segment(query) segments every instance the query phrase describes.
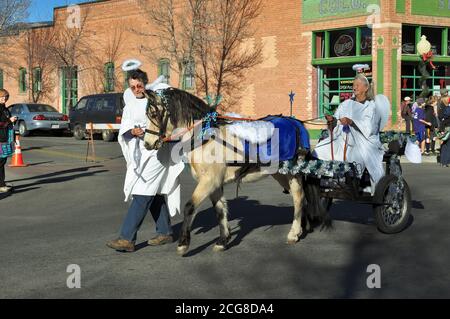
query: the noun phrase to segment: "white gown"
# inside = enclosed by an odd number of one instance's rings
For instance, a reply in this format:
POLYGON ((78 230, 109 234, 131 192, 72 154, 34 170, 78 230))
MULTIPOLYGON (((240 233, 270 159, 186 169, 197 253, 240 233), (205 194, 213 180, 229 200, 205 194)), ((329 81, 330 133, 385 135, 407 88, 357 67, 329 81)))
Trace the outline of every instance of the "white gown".
POLYGON ((121 135, 137 126, 146 129, 148 120, 146 113, 147 99, 137 99, 133 94, 129 88, 124 93, 125 107, 123 111, 121 126, 118 139, 120 145, 127 165, 127 169, 124 187, 125 201, 127 201, 134 195, 138 195, 153 196, 157 194, 161 194, 166 195, 166 200, 170 215, 173 216, 180 211, 180 186, 178 177, 185 167, 183 162, 174 163, 170 157, 170 147, 166 145, 159 150, 152 150, 150 151, 145 148, 143 139, 135 138, 128 140, 121 135))
MULTIPOLYGON (((339 122, 340 118, 346 117, 352 120, 356 127, 350 125, 350 131, 348 134, 346 162, 356 162, 362 171, 367 168, 371 178, 372 190, 373 194, 375 186, 378 182, 385 174, 383 163, 384 150, 379 138, 379 133, 386 123, 386 118, 389 113, 385 106, 383 112, 388 112, 384 115, 377 106, 374 101, 367 101, 363 104, 350 99, 343 102, 338 108, 333 116, 338 120, 337 125, 333 131, 333 146, 334 160, 340 161, 344 161, 344 150, 347 133, 343 132, 344 126, 339 122)), ((320 159, 325 160, 331 160, 331 136, 326 139, 318 143, 314 151, 316 156, 320 159)))

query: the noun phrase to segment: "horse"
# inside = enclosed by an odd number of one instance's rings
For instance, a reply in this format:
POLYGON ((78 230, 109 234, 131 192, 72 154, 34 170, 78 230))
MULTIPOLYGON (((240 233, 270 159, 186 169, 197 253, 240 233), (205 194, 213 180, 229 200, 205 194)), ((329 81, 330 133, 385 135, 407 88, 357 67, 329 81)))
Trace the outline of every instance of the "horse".
MULTIPOLYGON (((194 147, 196 139, 192 128, 213 110, 203 100, 185 91, 173 88, 158 92, 146 91, 146 96, 148 100, 147 110, 148 124, 144 138, 145 147, 149 150, 157 150, 180 129, 185 142, 192 147, 188 148, 187 155, 193 177, 197 182, 194 192, 184 208, 184 218, 177 248, 178 255, 185 255, 189 248, 191 228, 199 206, 209 197, 216 211, 219 225, 220 235, 213 248, 215 252, 224 251, 231 237, 228 225, 228 208, 223 188, 225 184, 257 181, 267 176, 267 170, 258 163, 249 163, 237 166, 232 165, 221 159, 214 161, 204 159, 216 158, 221 154, 230 153, 241 160, 244 152, 242 143, 237 142, 237 138, 226 133, 227 127, 232 122, 225 120, 217 120, 215 133, 212 138, 202 141, 200 147, 194 147)), ((277 169, 269 174, 286 190, 292 195, 294 210, 293 222, 287 237, 287 243, 292 245, 298 242, 303 232, 302 222, 304 203, 308 203, 306 223, 306 230, 310 230, 310 220, 316 219, 323 223, 327 220, 326 211, 321 210, 318 201, 318 186, 307 182, 306 177, 299 175, 281 175, 277 169)), ((303 157, 309 156, 307 151, 297 154, 303 157)))

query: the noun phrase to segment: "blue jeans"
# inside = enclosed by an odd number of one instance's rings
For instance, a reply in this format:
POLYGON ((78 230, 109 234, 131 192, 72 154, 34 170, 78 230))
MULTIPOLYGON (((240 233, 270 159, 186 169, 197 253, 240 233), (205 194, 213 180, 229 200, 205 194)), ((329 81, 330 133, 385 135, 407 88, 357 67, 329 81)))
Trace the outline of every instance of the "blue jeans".
POLYGON ((137 233, 142 224, 142 223, 148 212, 150 210, 156 223, 156 232, 160 235, 172 235, 172 230, 170 222, 170 217, 165 200, 164 196, 160 195, 151 196, 133 195, 133 199, 130 207, 121 228, 120 234, 120 238, 135 242, 136 241, 137 233))

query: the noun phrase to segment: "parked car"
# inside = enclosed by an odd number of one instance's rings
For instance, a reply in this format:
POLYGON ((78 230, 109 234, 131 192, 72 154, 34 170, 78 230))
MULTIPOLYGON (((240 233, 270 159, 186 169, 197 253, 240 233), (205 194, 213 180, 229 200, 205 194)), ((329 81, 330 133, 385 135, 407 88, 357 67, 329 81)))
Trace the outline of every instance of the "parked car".
POLYGON ((21 136, 25 136, 29 135, 31 131, 38 130, 45 130, 55 132, 58 136, 69 129, 69 120, 68 116, 59 112, 53 107, 46 104, 24 103, 19 104, 13 104, 10 109, 12 116, 17 116, 18 120, 15 125, 15 130, 18 130, 21 136))
POLYGON ((80 140, 84 139, 87 133, 86 124, 91 123, 95 124, 94 133, 101 133, 104 141, 113 141, 117 136, 121 121, 124 106, 123 95, 122 93, 109 93, 107 94, 103 94, 91 95, 81 98, 75 106, 69 112, 70 125, 74 138, 80 140))

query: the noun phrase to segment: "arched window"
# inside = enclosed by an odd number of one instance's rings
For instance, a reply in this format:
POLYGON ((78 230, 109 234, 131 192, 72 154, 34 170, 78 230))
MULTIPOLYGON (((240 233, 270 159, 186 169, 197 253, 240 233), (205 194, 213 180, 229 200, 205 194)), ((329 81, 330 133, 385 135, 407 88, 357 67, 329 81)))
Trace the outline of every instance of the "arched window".
POLYGON ((19 71, 19 93, 25 93, 27 89, 27 72, 25 68, 20 68, 19 71))
POLYGON ((113 92, 115 89, 115 71, 114 64, 113 62, 109 62, 105 64, 104 69, 104 75, 105 79, 104 90, 106 93, 111 92, 113 92))

